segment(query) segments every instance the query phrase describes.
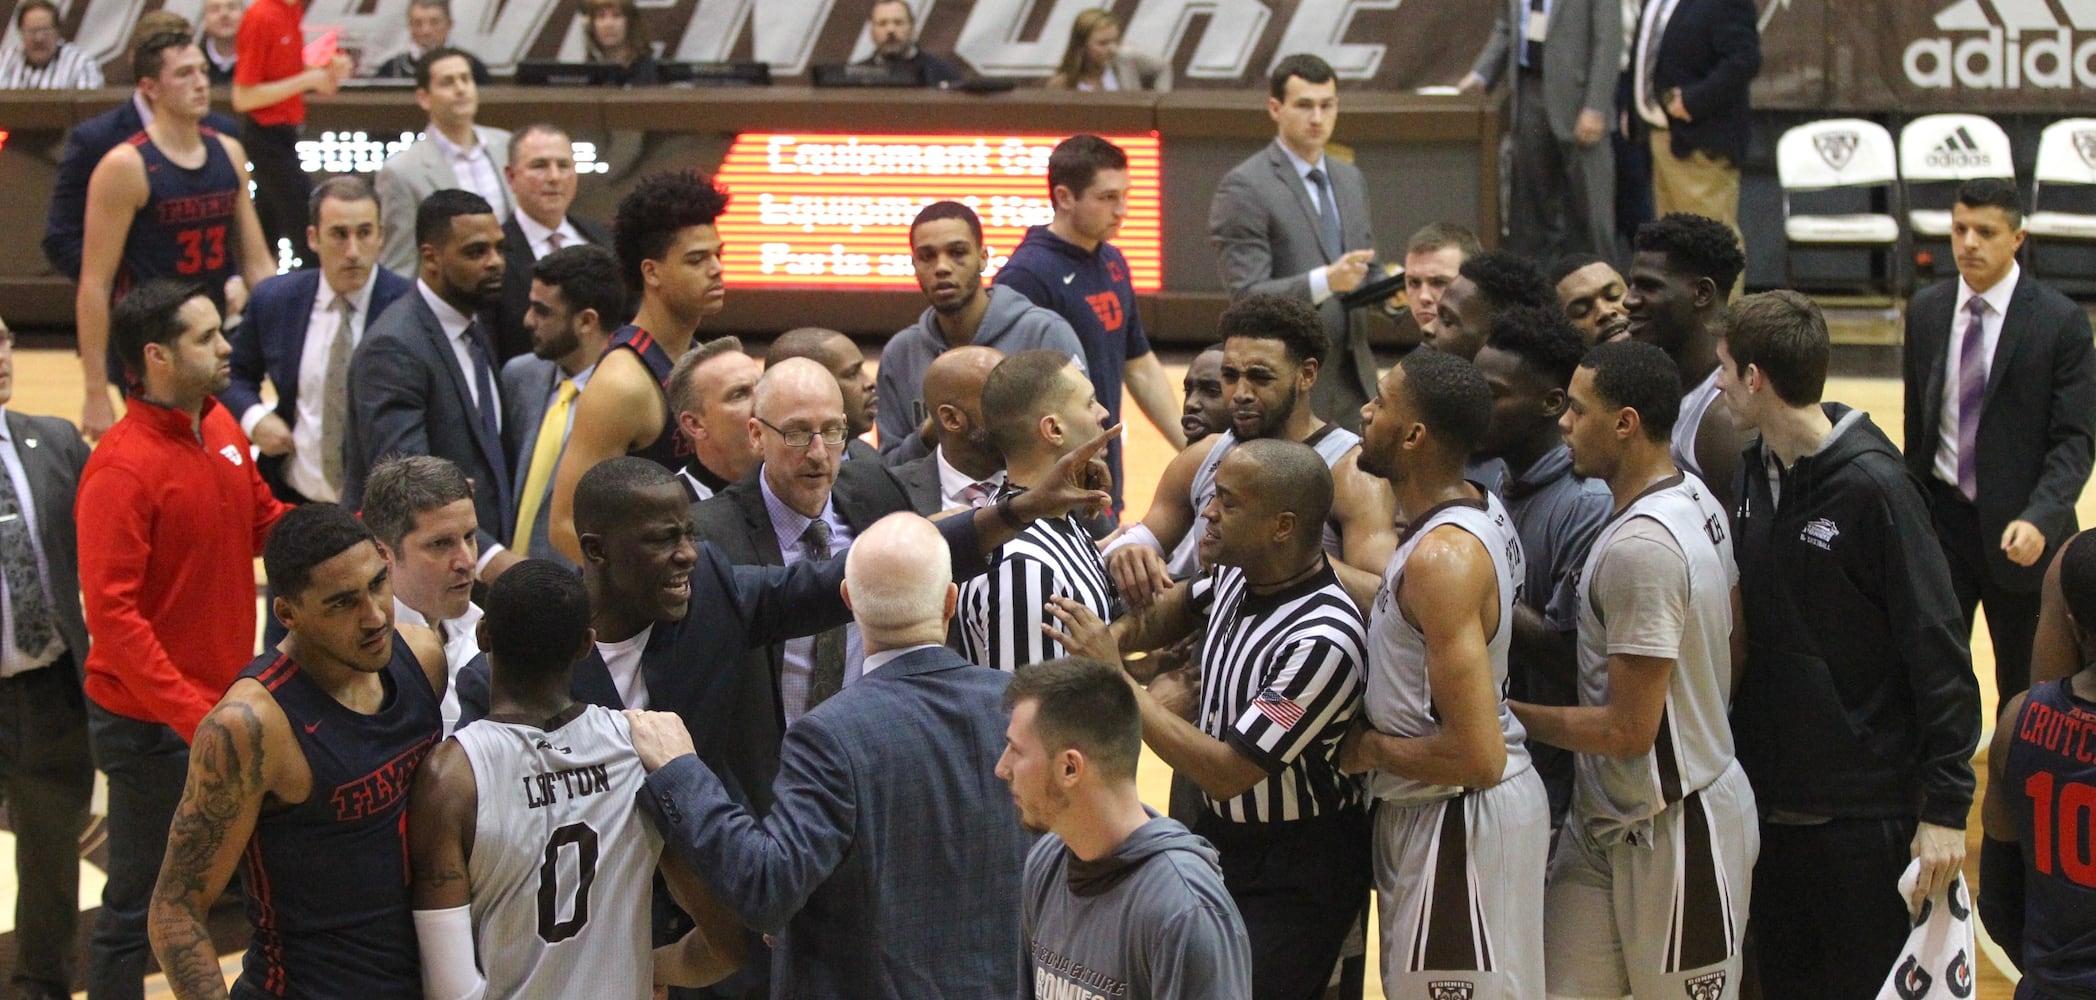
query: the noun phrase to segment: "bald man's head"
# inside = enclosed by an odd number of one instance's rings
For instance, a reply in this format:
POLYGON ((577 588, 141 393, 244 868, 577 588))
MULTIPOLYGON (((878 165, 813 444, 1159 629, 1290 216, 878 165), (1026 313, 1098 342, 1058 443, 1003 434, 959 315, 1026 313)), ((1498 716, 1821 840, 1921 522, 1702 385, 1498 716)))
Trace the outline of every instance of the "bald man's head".
POLYGON ((948 461, 971 474, 987 474, 1002 465, 1002 459, 992 441, 980 406, 984 382, 1006 355, 993 348, 972 345, 949 349, 936 357, 927 369, 921 390, 926 410, 939 426, 939 439, 948 454, 948 461), (955 462, 956 453, 970 465, 955 462))
POLYGON ((835 379, 821 364, 807 358, 793 358, 767 368, 756 384, 750 432, 753 447, 761 457, 761 472, 774 495, 804 517, 819 517, 829 500, 849 430, 842 395, 835 379))
POLYGON ((950 549, 932 522, 911 513, 895 513, 881 519, 856 538, 847 555, 844 597, 859 625, 869 652, 927 642, 942 643, 957 593, 952 582, 950 549))

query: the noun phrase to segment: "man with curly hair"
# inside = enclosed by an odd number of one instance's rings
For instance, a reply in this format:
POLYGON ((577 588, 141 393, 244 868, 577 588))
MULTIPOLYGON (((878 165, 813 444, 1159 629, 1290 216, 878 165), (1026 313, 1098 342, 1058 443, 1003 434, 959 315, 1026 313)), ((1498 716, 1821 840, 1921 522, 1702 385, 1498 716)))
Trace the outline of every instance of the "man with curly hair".
POLYGON ((1424 333, 1427 346, 1472 361, 1490 334, 1495 316, 1507 309, 1550 306, 1555 297, 1535 263, 1519 254, 1496 250, 1471 255, 1461 265, 1458 278, 1446 287, 1437 305, 1438 322, 1424 333))
POLYGON ((558 465, 551 504, 550 540, 568 559, 581 560, 580 542, 574 526, 573 497, 584 472, 605 460, 629 454, 647 457, 674 471, 684 466, 689 446, 677 432, 676 411, 668 402, 667 387, 674 362, 691 347, 702 320, 719 312, 724 304, 722 241, 714 224, 727 206, 728 193, 694 170, 660 172, 644 179, 621 200, 613 222, 614 244, 630 302, 640 303, 632 322, 614 333, 585 394, 576 401, 572 430, 558 465))
POLYGON ((1745 260, 1734 233, 1724 222, 1698 215, 1675 212, 1640 227, 1634 241, 1634 253, 1624 305, 1629 317, 1629 337, 1661 347, 1675 361, 1684 393, 1672 431, 1671 450, 1676 466, 1701 478, 1729 513, 1734 499, 1734 472, 1744 443, 1724 407, 1712 405, 1719 399, 1717 347, 1729 294, 1744 268, 1745 260))

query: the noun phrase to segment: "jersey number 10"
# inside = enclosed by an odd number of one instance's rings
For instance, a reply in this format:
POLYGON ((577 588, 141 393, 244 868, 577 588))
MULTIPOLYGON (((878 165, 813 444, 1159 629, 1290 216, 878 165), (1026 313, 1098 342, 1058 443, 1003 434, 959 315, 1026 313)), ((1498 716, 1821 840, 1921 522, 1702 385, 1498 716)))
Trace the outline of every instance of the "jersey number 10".
POLYGON ((2080 886, 2096 888, 2096 856, 2091 853, 2090 830, 2092 819, 2096 819, 2096 786, 2074 781, 2061 783, 2055 800, 2055 775, 2041 771, 2027 777, 2024 788, 2033 805, 2033 855, 2038 873, 2052 875, 2056 867, 2069 880, 2080 886))
POLYGON ((556 829, 546 845, 537 894, 538 934, 547 945, 557 943, 577 935, 588 922, 589 893, 593 882, 598 854, 598 835, 588 824, 577 822, 556 829), (576 852, 576 868, 580 878, 570 897, 570 917, 565 920, 559 919, 561 888, 559 884, 559 861, 561 849, 572 845, 576 852))

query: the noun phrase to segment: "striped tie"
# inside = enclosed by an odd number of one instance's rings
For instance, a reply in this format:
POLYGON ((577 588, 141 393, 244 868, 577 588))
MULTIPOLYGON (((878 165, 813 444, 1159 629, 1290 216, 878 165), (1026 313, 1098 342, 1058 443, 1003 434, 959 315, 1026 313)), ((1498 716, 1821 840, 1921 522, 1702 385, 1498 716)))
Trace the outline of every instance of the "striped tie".
POLYGON ((1961 339, 1957 388, 1959 412, 1957 436, 1958 442, 1957 470, 1958 488, 1968 501, 1976 501, 1977 484, 1976 463, 1977 434, 1985 398, 1987 374, 1984 352, 1983 321, 1988 307, 1986 301, 1977 294, 1968 301, 1967 308, 1970 318, 1961 339))

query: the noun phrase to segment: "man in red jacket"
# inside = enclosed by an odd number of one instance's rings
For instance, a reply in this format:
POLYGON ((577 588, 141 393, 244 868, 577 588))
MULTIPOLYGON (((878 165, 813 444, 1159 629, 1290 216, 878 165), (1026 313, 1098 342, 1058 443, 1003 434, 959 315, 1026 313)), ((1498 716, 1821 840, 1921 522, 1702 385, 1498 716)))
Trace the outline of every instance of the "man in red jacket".
POLYGON ((157 279, 135 288, 111 313, 112 343, 136 383, 124 415, 101 441, 83 472, 77 503, 81 578, 87 625, 94 640, 85 663, 91 742, 97 766, 108 776, 109 875, 91 945, 89 995, 97 1000, 140 999, 147 951, 146 912, 167 832, 187 771, 188 739, 255 650, 255 558, 285 505, 275 499, 250 460, 250 445, 233 416, 212 397, 229 384, 231 348, 224 337, 219 314, 201 285, 157 279))

